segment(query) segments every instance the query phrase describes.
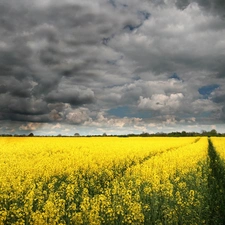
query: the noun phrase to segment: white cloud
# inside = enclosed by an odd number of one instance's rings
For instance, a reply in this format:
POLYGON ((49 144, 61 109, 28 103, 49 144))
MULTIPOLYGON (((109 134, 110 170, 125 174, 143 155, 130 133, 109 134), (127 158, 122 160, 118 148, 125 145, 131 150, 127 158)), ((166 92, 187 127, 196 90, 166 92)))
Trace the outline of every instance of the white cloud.
POLYGON ((91 119, 89 116, 90 112, 87 108, 79 108, 77 109, 71 110, 66 116, 66 121, 70 123, 79 124, 83 123, 91 119))
POLYGON ((111 127, 119 127, 117 128, 128 127, 126 128, 137 126, 141 126, 143 125, 142 118, 136 118, 134 117, 130 118, 126 117, 120 118, 106 116, 104 112, 99 112, 96 118, 97 119, 87 121, 83 124, 87 126, 102 127, 106 127, 104 128, 111 127))
POLYGON ((140 97, 138 107, 141 109, 146 109, 160 111, 168 112, 172 112, 176 111, 179 107, 181 103, 181 102, 184 97, 182 93, 177 93, 175 94, 166 95, 162 94, 154 94, 150 97, 152 98, 145 98, 141 96, 140 97))
POLYGON ((57 123, 56 125, 53 125, 51 129, 60 129, 61 128, 61 124, 57 123))
POLYGON ((28 124, 21 125, 19 128, 19 130, 26 131, 34 131, 40 128, 42 125, 41 123, 26 123, 28 124))

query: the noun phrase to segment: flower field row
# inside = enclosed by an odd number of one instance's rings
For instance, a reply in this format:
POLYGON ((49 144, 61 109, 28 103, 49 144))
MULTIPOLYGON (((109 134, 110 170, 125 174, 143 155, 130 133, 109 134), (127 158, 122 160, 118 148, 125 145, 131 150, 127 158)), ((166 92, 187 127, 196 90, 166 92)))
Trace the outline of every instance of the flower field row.
POLYGON ((223 137, 212 137, 211 139, 214 147, 215 147, 217 153, 223 161, 224 159, 225 161, 225 141, 223 137))
POLYGON ((150 224, 209 224, 211 191, 209 187, 210 161, 208 154, 208 138, 118 138, 114 137, 98 138, 35 138, 0 138, 0 224, 32 224, 36 225, 49 224, 97 224, 150 224))

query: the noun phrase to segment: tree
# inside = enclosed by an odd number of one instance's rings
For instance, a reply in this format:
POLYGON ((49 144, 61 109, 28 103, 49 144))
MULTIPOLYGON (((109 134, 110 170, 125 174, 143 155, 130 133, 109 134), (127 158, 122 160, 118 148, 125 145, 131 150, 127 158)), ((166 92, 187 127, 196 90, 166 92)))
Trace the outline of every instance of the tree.
POLYGON ((74 136, 80 136, 80 134, 79 133, 75 133, 74 136))
POLYGON ((210 136, 217 136, 217 131, 214 129, 213 129, 209 132, 210 136))
POLYGON ((27 136, 29 137, 33 137, 34 135, 35 134, 31 133, 27 136))
POLYGON ((139 135, 142 137, 146 137, 150 136, 149 133, 145 132, 143 132, 139 135))

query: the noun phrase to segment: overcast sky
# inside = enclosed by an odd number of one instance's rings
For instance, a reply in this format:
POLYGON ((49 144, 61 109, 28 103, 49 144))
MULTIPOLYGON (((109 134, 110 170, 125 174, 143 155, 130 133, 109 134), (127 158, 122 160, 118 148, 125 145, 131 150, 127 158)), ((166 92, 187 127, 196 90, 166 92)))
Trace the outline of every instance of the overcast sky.
POLYGON ((219 0, 78 0, 0 0, 0 133, 21 134, 33 133, 38 134, 56 135, 60 133, 70 135, 77 132, 81 134, 116 134, 150 132, 197 131, 215 129, 220 132, 225 132, 225 0, 219 0))

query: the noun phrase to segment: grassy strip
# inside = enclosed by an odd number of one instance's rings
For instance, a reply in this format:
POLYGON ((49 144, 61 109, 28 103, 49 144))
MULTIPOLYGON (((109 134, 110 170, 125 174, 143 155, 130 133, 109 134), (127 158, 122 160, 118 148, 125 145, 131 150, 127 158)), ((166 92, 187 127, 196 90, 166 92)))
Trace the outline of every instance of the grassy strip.
POLYGON ((221 225, 225 224, 225 170, 224 163, 219 156, 214 148, 214 147, 210 139, 208 139, 209 146, 208 148, 209 162, 210 172, 208 177, 209 193, 209 199, 210 215, 209 224, 214 224, 221 225))

